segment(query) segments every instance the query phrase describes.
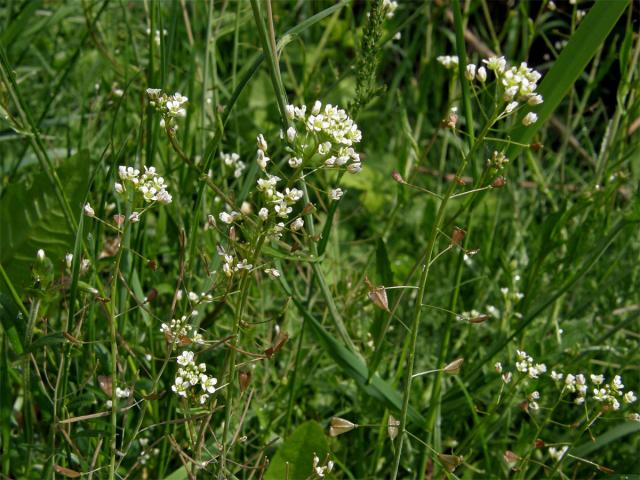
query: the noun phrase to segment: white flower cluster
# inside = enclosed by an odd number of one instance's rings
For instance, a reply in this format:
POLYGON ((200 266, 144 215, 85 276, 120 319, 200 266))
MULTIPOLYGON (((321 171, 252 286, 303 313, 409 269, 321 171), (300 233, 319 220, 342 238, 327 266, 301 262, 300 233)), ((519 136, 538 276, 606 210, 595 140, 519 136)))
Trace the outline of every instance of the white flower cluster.
POLYGON ((509 159, 505 155, 503 152, 494 151, 491 158, 487 160, 487 165, 498 170, 502 170, 505 165, 509 163, 509 159))
MULTIPOLYGON (((116 193, 121 194, 127 191, 127 187, 130 186, 136 191, 140 193, 146 202, 158 202, 164 204, 168 204, 172 202, 172 197, 167 190, 167 185, 163 177, 157 174, 155 167, 144 167, 144 172, 134 168, 121 165, 118 170, 119 177, 122 183, 116 182, 114 186, 116 193)), ((131 218, 131 221, 137 221, 139 216, 137 213, 135 218, 131 218)))
POLYGON ((382 5, 382 9, 387 19, 389 19, 393 18, 398 7, 398 2, 394 0, 383 0, 382 5))
POLYGON ((444 56, 439 56, 435 59, 447 69, 451 69, 452 70, 458 67, 459 63, 459 59, 458 56, 442 55, 444 56))
POLYGON ((198 395, 198 393, 194 391, 194 387, 199 384, 201 389, 198 397, 201 404, 206 402, 211 394, 215 393, 216 389, 217 379, 206 374, 206 365, 203 363, 196 365, 194 352, 187 350, 178 355, 177 362, 179 366, 174 382, 171 388, 173 392, 186 399, 189 394, 198 395))
POLYGON ((232 277, 234 273, 244 270, 250 271, 254 267, 246 259, 242 259, 239 263, 233 255, 226 253, 220 254, 223 258, 223 271, 227 277, 232 277))
MULTIPOLYGON (((537 84, 542 75, 537 71, 529 67, 526 62, 522 62, 518 67, 513 66, 507 69, 507 60, 503 57, 494 57, 482 60, 489 70, 493 71, 500 86, 503 100, 508 103, 501 117, 507 116, 515 111, 520 105, 525 103, 531 106, 537 105, 543 103, 543 96, 536 94, 537 84)), ((530 112, 521 120, 525 126, 531 125, 537 121, 537 114, 530 112)), ((484 84, 486 76, 478 79, 484 84)), ((470 81, 474 78, 471 76, 470 81)), ((474 65, 472 69, 476 69, 474 65)))
POLYGON ((530 356, 524 351, 517 350, 517 356, 518 360, 516 363, 516 369, 522 373, 526 373, 529 377, 533 379, 538 379, 539 375, 544 373, 548 370, 544 363, 535 363, 532 357, 530 356))
MULTIPOLYGON (((609 384, 605 384, 605 378, 602 374, 598 375, 591 374, 589 377, 594 388, 592 388, 592 397, 595 401, 608 404, 614 410, 619 410, 621 405, 619 399, 620 397, 625 404, 632 404, 638 399, 633 391, 623 392, 624 386, 622 379, 619 375, 615 375, 613 379, 609 384)), ((579 405, 584 403, 588 394, 587 380, 584 374, 567 374, 566 377, 561 373, 552 372, 552 379, 558 382, 560 382, 564 376, 563 390, 573 393, 578 393, 573 402, 579 405)))
POLYGON ((362 166, 360 156, 352 147, 361 141, 362 134, 357 125, 347 114, 344 110, 327 103, 323 108, 321 101, 316 101, 307 117, 305 105, 299 107, 292 105, 287 105, 286 112, 289 119, 294 122, 287 132, 287 138, 296 155, 288 163, 293 168, 297 168, 314 158, 321 158, 324 168, 346 168, 349 173, 358 173, 362 166))
POLYGON ((334 466, 334 462, 330 460, 324 465, 320 465, 320 460, 318 456, 314 453, 313 462, 313 471, 319 478, 324 478, 326 474, 331 472, 334 466))
MULTIPOLYGON (((586 401, 590 390, 592 400, 607 404, 608 409, 619 410, 622 402, 628 405, 635 403, 638 399, 634 391, 623 392, 625 388, 620 375, 615 375, 612 381, 607 384, 603 374, 592 374, 587 378, 586 374, 579 373, 574 375, 570 373, 566 374, 552 370, 549 377, 561 387, 563 392, 575 393, 574 404, 583 405, 586 401), (588 384, 590 380, 592 385, 591 390, 588 384)), ((531 356, 525 352, 518 350, 517 355, 516 369, 522 373, 526 373, 530 378, 537 379, 542 374, 546 373, 547 369, 546 364, 536 364, 531 356)), ((509 383, 511 379, 511 373, 503 373, 502 363, 498 362, 494 365, 496 372, 501 374, 505 383, 509 383)), ((529 408, 535 410, 539 409, 535 401, 540 398, 540 394, 536 391, 529 395, 529 408)), ((640 414, 632 413, 627 416, 631 421, 640 421, 640 414)))
POLYGON ((179 345, 183 345, 192 343, 199 344, 203 344, 204 342, 202 335, 194 329, 190 322, 191 319, 197 316, 198 312, 194 310, 189 316, 185 315, 178 319, 173 319, 168 323, 162 323, 160 330, 165 336, 167 342, 172 344, 174 349, 179 345))
POLYGON ((246 168, 246 164, 240 160, 239 154, 235 153, 223 153, 221 152, 220 156, 223 161, 225 165, 233 169, 235 178, 239 178, 242 174, 246 168))
POLYGON ((168 95, 160 89, 147 88, 146 92, 149 98, 150 103, 162 116, 160 123, 161 128, 169 127, 169 131, 173 134, 178 128, 175 122, 175 118, 186 116, 186 110, 184 106, 189 99, 178 92, 172 95, 168 95))
MULTIPOLYGON (((465 77, 470 81, 477 80, 480 84, 484 85, 487 79, 487 70, 493 71, 496 77, 500 95, 506 104, 505 108, 498 118, 503 118, 513 113, 522 104, 533 106, 543 103, 543 97, 535 92, 542 75, 537 71, 529 67, 525 61, 518 66, 508 67, 506 58, 493 56, 482 60, 486 66, 472 64, 468 64, 465 69, 465 77)), ((458 67, 459 60, 457 56, 438 56, 436 60, 448 69, 454 70, 458 67)), ((528 126, 536 122, 538 118, 534 112, 528 112, 522 120, 523 125, 528 126)))
MULTIPOLYGON (((281 181, 280 177, 266 173, 266 178, 259 178, 257 181, 257 189, 262 195, 266 206, 261 208, 258 213, 259 218, 264 222, 268 221, 270 217, 282 219, 287 219, 293 210, 293 206, 303 197, 303 192, 296 188, 287 187, 281 191, 277 190, 277 185, 281 181)), ((263 171, 266 171, 267 164, 270 159, 266 155, 268 147, 267 143, 262 135, 258 135, 257 139, 258 155, 258 162, 263 171)), ((279 238, 285 226, 281 221, 275 225, 270 233, 271 238, 279 238)), ((303 222, 302 218, 296 218, 291 225, 292 230, 298 229, 302 228, 303 222)))

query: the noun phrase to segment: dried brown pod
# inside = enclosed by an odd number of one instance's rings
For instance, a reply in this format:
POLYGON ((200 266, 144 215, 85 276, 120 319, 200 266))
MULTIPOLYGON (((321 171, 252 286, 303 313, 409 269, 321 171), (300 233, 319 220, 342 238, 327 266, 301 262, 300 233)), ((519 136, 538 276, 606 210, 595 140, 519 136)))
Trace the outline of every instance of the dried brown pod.
POLYGON ((157 289, 153 288, 148 292, 148 293, 146 297, 146 302, 148 303, 154 301, 157 297, 158 293, 157 289))
POLYGON ((270 359, 276 353, 280 350, 289 337, 288 333, 284 331, 280 331, 276 340, 275 343, 264 352, 265 356, 270 359))
POLYGON ((54 470, 59 474, 65 477, 70 478, 79 478, 83 475, 81 473, 71 469, 56 464, 55 466, 54 464, 54 470))
POLYGON ((464 460, 462 456, 451 455, 439 453, 438 456, 439 459, 443 465, 449 472, 453 472, 464 460))
POLYGON ((385 286, 375 286, 371 283, 367 277, 365 277, 365 282, 369 290, 368 295, 369 299, 377 306, 382 309, 388 312, 389 311, 388 302, 388 298, 386 292, 385 286))
POLYGON ((251 382, 252 375, 250 371, 245 370, 241 370, 239 374, 239 379, 240 391, 243 392, 247 389, 251 382))
POLYGON ((100 259, 108 257, 112 257, 115 256, 119 249, 120 245, 120 237, 109 237, 105 239, 102 250, 99 256, 100 259))
POLYGON ((231 226, 229 229, 229 238, 231 242, 236 242, 237 240, 237 235, 236 230, 234 226, 231 226))
POLYGON ((99 375, 98 378, 99 385, 101 389, 108 397, 112 397, 112 377, 109 375, 99 375))
POLYGON ((597 468, 600 471, 604 473, 611 474, 615 473, 615 470, 611 469, 607 467, 601 466, 603 465, 598 465, 597 468))
POLYGON ((503 455, 503 458, 506 464, 511 468, 513 468, 518 462, 521 458, 521 457, 512 451, 508 450, 506 450, 503 455))
POLYGON ((406 182, 403 178, 399 172, 394 170, 392 174, 392 178, 397 182, 401 184, 406 184, 406 182))
POLYGON ((537 438, 534 443, 534 447, 537 448, 544 448, 546 444, 542 439, 538 438, 537 438))
POLYGON ((451 237, 451 244, 454 245, 459 245, 462 241, 466 235, 466 231, 461 228, 456 226, 453 230, 451 237))
POLYGON ((393 440, 397 437, 399 431, 400 421, 391 415, 389 415, 388 422, 388 434, 392 441, 393 440))
POLYGON ((477 316, 468 320, 468 322, 474 324, 478 324, 483 323, 490 318, 489 315, 483 314, 478 316, 477 316))
POLYGON ((330 436, 335 437, 342 434, 352 430, 357 427, 357 425, 345 419, 338 417, 332 417, 330 424, 330 428, 329 432, 330 436))
POLYGON ((492 188, 499 188, 503 187, 506 183, 506 179, 502 176, 500 176, 496 178, 491 185, 492 188))
POLYGON ((148 264, 147 265, 149 269, 155 272, 157 269, 157 262, 154 260, 149 260, 148 264))
POLYGON ((307 215, 312 213, 315 212, 315 206, 311 203, 307 203, 304 207, 301 213, 301 215, 307 215))
POLYGON ((450 375, 455 375, 459 374, 460 370, 461 367, 464 361, 464 358, 459 358, 447 364, 443 369, 443 372, 450 375))
POLYGON ((530 144, 530 149, 535 152, 537 152, 543 148, 544 148, 544 145, 540 143, 532 143, 534 144, 530 144))

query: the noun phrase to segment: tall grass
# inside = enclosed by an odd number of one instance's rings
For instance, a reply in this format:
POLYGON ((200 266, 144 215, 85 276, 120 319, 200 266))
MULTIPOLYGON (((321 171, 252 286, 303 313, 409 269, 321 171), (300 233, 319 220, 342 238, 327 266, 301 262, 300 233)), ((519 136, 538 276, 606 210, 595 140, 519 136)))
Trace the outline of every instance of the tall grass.
POLYGON ((639 448, 638 366, 640 113, 638 11, 633 2, 521 2, 511 6, 479 0, 443 3, 250 1, 8 2, 0 6, 0 442, 1 478, 350 478, 595 478, 605 473, 622 476, 640 473, 639 448), (342 107, 363 135, 350 154, 328 126, 307 126, 316 101, 342 107), (509 100, 500 71, 489 68, 501 54, 509 67, 524 62, 542 74, 537 91, 544 103, 519 92, 509 100), (139 187, 163 176, 171 199, 139 187), (271 174, 281 178, 271 190, 263 185, 271 174), (290 105, 308 109, 298 115, 290 105))

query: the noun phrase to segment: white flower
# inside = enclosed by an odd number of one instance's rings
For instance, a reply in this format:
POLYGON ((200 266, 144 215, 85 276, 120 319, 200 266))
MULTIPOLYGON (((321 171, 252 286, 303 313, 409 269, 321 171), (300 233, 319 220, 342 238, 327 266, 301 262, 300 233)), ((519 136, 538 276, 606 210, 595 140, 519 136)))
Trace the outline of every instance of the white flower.
POLYGON ((639 422, 640 422, 640 414, 638 413, 631 413, 627 415, 627 417, 630 421, 639 422))
POLYGON ((182 352, 179 357, 178 355, 177 362, 178 364, 183 366, 187 366, 188 365, 193 364, 194 358, 194 353, 191 351, 187 351, 182 352))
POLYGON ((264 150, 259 149, 257 152, 257 162, 260 167, 263 171, 266 170, 268 162, 270 161, 270 158, 265 156, 264 150))
POLYGON ((532 112, 530 112, 522 119, 522 123, 524 126, 528 126, 536 122, 538 118, 536 113, 532 112))
POLYGON ((115 190, 118 194, 122 194, 124 190, 124 188, 122 184, 117 182, 114 184, 114 188, 115 190))
POLYGON ((257 146, 258 150, 265 152, 268 150, 268 146, 266 141, 263 135, 261 134, 260 133, 257 137, 257 146))
POLYGON ((474 64, 468 64, 466 67, 465 76, 467 80, 471 81, 475 79, 476 73, 476 65, 474 64))
POLYGON ((318 145, 318 153, 321 155, 326 155, 330 150, 332 145, 331 142, 323 142, 318 145))
POLYGON ((116 387, 116 396, 119 398, 129 398, 131 395, 131 393, 129 389, 128 388, 122 389, 118 387, 116 387))
POLYGON ((243 259, 239 264, 238 262, 235 268, 236 271, 243 270, 251 270, 252 267, 253 269, 253 265, 249 263, 248 263, 246 259, 243 259))
POLYGON ((390 19, 394 17, 396 9, 398 8, 398 4, 397 1, 393 0, 383 0, 382 6, 382 10, 385 14, 385 18, 390 19))
POLYGON ((449 69, 453 69, 457 67, 459 62, 458 56, 452 56, 447 55, 443 56, 439 56, 435 59, 446 68, 449 69))
POLYGON ((289 120, 292 120, 294 117, 295 113, 295 109, 294 105, 288 104, 290 105, 286 105, 285 108, 286 115, 289 120))
POLYGON ((628 391, 624 396, 623 398, 625 403, 627 404, 631 404, 635 402, 637 399, 637 397, 633 391, 628 391))
POLYGON ((604 376, 600 374, 601 375, 597 375, 591 374, 590 377, 591 381, 596 385, 599 385, 603 383, 604 381, 604 376))
POLYGON ((129 222, 132 223, 136 223, 140 220, 140 216, 138 212, 134 212, 130 215, 129 220, 129 222))
POLYGON ((38 249, 37 252, 36 256, 38 260, 38 261, 43 262, 46 256, 45 253, 46 252, 42 249, 38 249))
POLYGON ((609 396, 606 389, 602 388, 603 389, 593 389, 593 396, 595 400, 602 402, 608 400, 609 396))
POLYGON ((334 189, 333 188, 330 192, 329 197, 331 200, 338 200, 342 197, 344 193, 342 189, 338 188, 334 189))
POLYGON ((297 231, 303 228, 304 224, 304 220, 301 218, 299 217, 293 221, 291 225, 291 230, 293 231, 297 231))
POLYGON ((551 458, 557 462, 559 462, 563 457, 568 450, 569 446, 563 446, 562 448, 558 449, 557 449, 553 447, 549 447, 549 454, 551 458))
POLYGON ((537 402, 535 401, 530 401, 528 404, 529 409, 532 410, 536 411, 539 410, 539 406, 537 402))
POLYGON ((529 399, 532 400, 538 400, 540 399, 540 395, 538 391, 534 391, 529 395, 529 399))
POLYGON ((617 374, 614 378, 614 379, 611 386, 613 390, 619 391, 624 389, 624 385, 622 384, 622 380, 620 376, 618 375, 617 374))
POLYGON ((292 208, 288 206, 286 202, 283 201, 278 203, 274 206, 274 209, 277 215, 278 216, 285 219, 292 210, 292 208))
POLYGON ((543 102, 543 98, 541 95, 537 94, 538 95, 533 95, 528 98, 527 103, 532 106, 533 106, 544 103, 543 102))
POLYGON ((276 269, 272 268, 266 268, 264 271, 272 278, 277 278, 281 276, 280 272, 276 269))
POLYGON ((489 70, 493 70, 497 73, 501 73, 505 70, 506 66, 506 59, 503 57, 496 57, 494 56, 487 59, 483 60, 489 70))
POLYGON ((316 100, 312 109, 311 112, 312 115, 317 116, 319 113, 321 109, 322 105, 320 101, 318 100, 316 100))
POLYGON ((201 386, 202 390, 210 394, 214 393, 216 390, 215 386, 217 383, 217 379, 213 377, 210 377, 204 374, 201 374, 200 379, 201 386))
POLYGON ((86 216, 93 217, 95 216, 95 212, 93 208, 91 207, 90 203, 86 203, 84 206, 84 213, 86 216))
POLYGON ((302 163, 302 159, 298 157, 291 157, 288 161, 289 166, 292 168, 298 168, 302 163))
POLYGON ((501 363, 502 362, 497 362, 494 364, 494 368, 497 373, 502 373, 503 367, 501 363))
POLYGON ((564 375, 561 373, 560 373, 553 371, 552 370, 551 375, 552 380, 557 381, 561 381, 564 375))
POLYGON ((487 75, 487 74, 486 70, 484 66, 480 66, 477 70, 476 77, 481 83, 484 83, 486 81, 487 75))
POLYGON ((263 207, 259 210, 258 215, 263 221, 266 221, 268 219, 269 213, 268 209, 263 207))
POLYGON ((73 260, 73 256, 74 257, 72 253, 69 253, 65 255, 65 261, 67 268, 71 269, 73 260))
POLYGON ((236 219, 240 217, 241 215, 239 212, 233 211, 229 213, 225 212, 221 212, 219 215, 219 219, 223 222, 227 224, 229 224, 233 223, 236 219))
POLYGON ((512 378, 512 374, 511 372, 507 372, 502 374, 502 378, 503 382, 507 384, 511 382, 512 378))
POLYGON ((360 172, 361 168, 361 163, 357 162, 359 163, 353 163, 348 166, 347 169, 349 172, 350 173, 354 174, 360 172))
POLYGON ((289 141, 289 142, 293 142, 296 136, 296 131, 294 127, 289 127, 287 130, 287 137, 289 141))
POLYGON ((513 112, 518 106, 519 105, 518 102, 514 101, 512 102, 510 102, 506 107, 504 112, 505 114, 509 114, 513 112))

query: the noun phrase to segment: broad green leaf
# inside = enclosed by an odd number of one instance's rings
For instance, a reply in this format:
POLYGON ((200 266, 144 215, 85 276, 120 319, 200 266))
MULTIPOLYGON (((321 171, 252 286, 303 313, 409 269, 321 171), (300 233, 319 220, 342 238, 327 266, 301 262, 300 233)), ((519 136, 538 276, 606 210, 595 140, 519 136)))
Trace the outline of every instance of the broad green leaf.
POLYGON ((291 480, 303 480, 309 477, 313 471, 313 459, 315 454, 323 465, 329 450, 325 433, 319 424, 314 421, 308 421, 299 426, 293 433, 282 445, 274 456, 264 477, 265 480, 281 480, 287 478, 291 480))
MULTIPOLYGON (((0 260, 16 290, 20 292, 30 283, 32 266, 38 249, 43 248, 56 269, 63 262, 64 255, 74 250, 75 236, 69 227, 50 181, 45 172, 40 171, 34 175, 30 182, 24 181, 7 186, 5 194, 0 201, 0 216, 4 223, 0 231, 0 260)), ((74 211, 80 212, 82 202, 88 186, 89 159, 85 151, 65 160, 57 170, 58 175, 64 182, 65 192, 74 211)), ((2 282, 1 291, 7 292, 7 286, 2 282)))

